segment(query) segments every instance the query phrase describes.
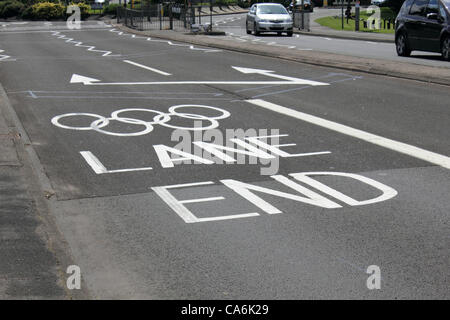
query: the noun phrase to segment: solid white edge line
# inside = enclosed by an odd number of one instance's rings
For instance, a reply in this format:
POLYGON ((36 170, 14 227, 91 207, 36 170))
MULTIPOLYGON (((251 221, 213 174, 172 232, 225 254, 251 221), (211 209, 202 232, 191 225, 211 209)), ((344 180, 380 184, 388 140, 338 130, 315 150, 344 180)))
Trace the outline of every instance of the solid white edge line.
POLYGON ((170 76, 171 74, 160 70, 143 65, 129 60, 123 60, 123 62, 139 67, 144 69, 149 70, 156 73, 167 76, 170 76))
POLYGON ((247 102, 254 105, 307 122, 316 125, 350 136, 366 141, 373 144, 377 145, 420 159, 447 169, 450 169, 450 157, 439 154, 404 143, 373 134, 357 129, 331 121, 322 118, 298 111, 272 103, 259 99, 248 99, 247 102))

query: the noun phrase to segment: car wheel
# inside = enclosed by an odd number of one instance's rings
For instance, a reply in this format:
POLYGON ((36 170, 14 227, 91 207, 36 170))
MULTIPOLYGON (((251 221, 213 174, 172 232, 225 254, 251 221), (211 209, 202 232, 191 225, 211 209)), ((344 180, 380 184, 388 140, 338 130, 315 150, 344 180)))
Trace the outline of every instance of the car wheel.
POLYGON ((396 39, 396 50, 398 55, 407 57, 410 56, 411 52, 411 50, 408 45, 407 38, 406 34, 402 32, 403 33, 400 33, 396 39))
POLYGON ((259 36, 260 34, 260 33, 257 29, 257 25, 255 21, 254 26, 254 32, 255 36, 259 36))
POLYGON ((444 60, 449 61, 450 61, 450 36, 445 36, 442 42, 441 49, 442 56, 444 60))
POLYGON ((289 32, 287 32, 287 36, 290 37, 294 36, 293 35, 293 32, 291 31, 289 32))
POLYGON ((248 25, 248 21, 246 21, 246 32, 247 34, 251 34, 251 30, 249 30, 248 25))

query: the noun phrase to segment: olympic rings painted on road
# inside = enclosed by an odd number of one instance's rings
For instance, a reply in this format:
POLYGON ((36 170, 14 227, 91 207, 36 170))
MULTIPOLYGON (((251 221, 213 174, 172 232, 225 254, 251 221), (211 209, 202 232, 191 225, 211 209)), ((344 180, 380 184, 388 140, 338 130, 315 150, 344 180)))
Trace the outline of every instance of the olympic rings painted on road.
POLYGON ((87 113, 69 113, 56 116, 51 120, 52 124, 63 129, 74 130, 80 130, 85 131, 92 130, 103 134, 115 136, 128 137, 145 135, 153 131, 155 125, 160 125, 168 128, 193 131, 201 131, 213 129, 219 126, 218 120, 228 118, 231 114, 227 111, 217 107, 202 105, 188 105, 176 105, 169 108, 167 113, 152 109, 140 108, 129 108, 117 110, 111 113, 111 117, 105 117, 97 114, 87 113), (128 124, 143 126, 143 130, 137 132, 125 133, 112 132, 104 129, 113 121, 128 124), (201 121, 207 121, 211 123, 207 126, 195 127, 184 127, 168 124, 173 117, 178 117, 186 119, 201 121), (88 117, 97 118, 88 126, 81 127, 65 125, 59 121, 64 118, 73 118, 76 117, 88 117), (157 114, 153 117, 153 121, 148 121, 127 117, 121 117, 120 115, 127 112, 147 112, 157 114), (186 112, 176 112, 181 108, 195 108, 212 110, 221 113, 217 116, 208 116, 186 112))

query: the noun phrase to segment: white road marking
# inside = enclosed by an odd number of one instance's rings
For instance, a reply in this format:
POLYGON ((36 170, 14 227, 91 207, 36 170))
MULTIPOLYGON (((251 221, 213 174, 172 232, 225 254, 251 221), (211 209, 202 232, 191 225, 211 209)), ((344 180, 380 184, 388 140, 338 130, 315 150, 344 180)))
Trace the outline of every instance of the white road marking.
POLYGON ((261 84, 292 85, 302 84, 314 86, 322 86, 329 85, 328 83, 320 82, 298 78, 291 77, 275 74, 270 70, 264 70, 248 68, 238 67, 232 67, 232 68, 244 74, 259 74, 270 77, 281 79, 286 81, 169 81, 161 82, 163 81, 141 82, 126 82, 104 83, 97 79, 83 76, 77 74, 73 74, 70 83, 82 83, 85 85, 97 85, 101 86, 112 85, 163 85, 198 84, 211 84, 234 85, 238 84, 245 85, 261 84))
MULTIPOLYGON (((5 55, 0 54, 0 61, 2 61, 6 60, 10 58, 10 56, 5 54, 5 55)), ((0 50, 0 53, 5 52, 5 50, 0 50)))
POLYGON ((117 173, 131 172, 152 170, 152 167, 138 168, 126 169, 112 170, 108 170, 101 162, 92 152, 88 151, 80 151, 80 153, 85 160, 96 174, 117 173))
POLYGON ((190 203, 206 202, 211 201, 224 200, 225 198, 221 196, 217 197, 201 198, 197 199, 181 200, 178 201, 183 204, 190 203))
MULTIPOLYGON (((343 206, 328 198, 325 195, 341 201, 350 206, 359 206, 372 204, 386 201, 395 197, 398 193, 396 190, 384 184, 369 178, 356 174, 341 172, 301 172, 297 173, 289 173, 290 177, 322 192, 326 195, 320 194, 310 188, 300 184, 286 176, 280 175, 275 175, 271 176, 272 179, 289 188, 297 192, 295 193, 290 193, 253 184, 247 183, 232 179, 219 180, 223 185, 232 190, 238 195, 270 215, 283 213, 282 211, 265 200, 255 193, 262 193, 268 195, 290 200, 322 208, 331 209, 343 208, 343 206), (327 175, 344 177, 356 180, 372 187, 376 190, 381 191, 381 195, 376 191, 374 198, 362 200, 357 200, 310 177, 313 176, 327 176, 327 175)), ((221 196, 215 197, 180 200, 176 199, 169 191, 169 189, 204 186, 215 184, 211 181, 154 187, 151 189, 173 210, 187 223, 191 223, 232 219, 259 216, 258 212, 202 218, 197 218, 184 204, 222 200, 226 199, 221 196)))
POLYGON ((73 38, 69 38, 64 35, 59 31, 52 31, 52 35, 57 37, 58 39, 67 40, 64 42, 68 43, 72 43, 77 47, 83 47, 87 48, 87 52, 88 51, 103 53, 102 56, 120 56, 120 54, 112 55, 112 51, 99 50, 95 50, 96 46, 84 45, 83 46, 83 42, 79 41, 74 41, 74 39, 73 38))
POLYGON ((158 42, 165 43, 171 46, 174 46, 187 47, 191 50, 199 51, 203 51, 206 53, 219 52, 223 51, 219 49, 199 48, 189 44, 182 44, 174 43, 170 41, 158 39, 153 39, 150 37, 139 37, 135 35, 129 34, 122 31, 118 31, 115 29, 111 29, 108 31, 113 32, 118 34, 116 35, 120 35, 129 36, 135 39, 144 39, 147 41, 154 42, 158 42))
POLYGON ((450 157, 436 153, 394 140, 360 130, 312 115, 298 111, 262 100, 258 99, 245 100, 254 105, 307 122, 316 125, 350 136, 357 138, 370 143, 384 147, 388 149, 414 157, 445 168, 450 170, 450 157))
POLYGON ((236 70, 245 74, 260 74, 265 76, 272 77, 289 81, 290 82, 297 82, 314 86, 317 86, 328 85, 328 83, 319 82, 315 81, 302 79, 298 78, 285 76, 272 73, 275 71, 249 68, 238 67, 232 66, 232 68, 236 70))
POLYGON ((170 76, 171 74, 160 70, 143 65, 129 60, 123 60, 124 62, 141 68, 152 71, 159 74, 167 76, 170 76))
POLYGON ((199 218, 193 214, 190 210, 185 207, 183 203, 191 203, 200 202, 222 200, 226 198, 222 197, 200 198, 199 199, 179 200, 174 197, 167 189, 191 187, 215 184, 211 181, 207 181, 205 182, 200 182, 166 186, 157 187, 153 187, 152 190, 162 198, 170 208, 174 211, 187 223, 192 223, 212 221, 225 220, 240 218, 244 218, 248 217, 259 216, 259 213, 247 213, 235 215, 221 216, 217 217, 199 218))

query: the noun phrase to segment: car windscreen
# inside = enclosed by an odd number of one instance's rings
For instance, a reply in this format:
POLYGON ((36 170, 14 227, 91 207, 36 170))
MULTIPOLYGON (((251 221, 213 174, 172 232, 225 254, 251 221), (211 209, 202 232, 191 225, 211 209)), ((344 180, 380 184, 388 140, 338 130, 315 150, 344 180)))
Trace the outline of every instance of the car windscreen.
POLYGON ((281 6, 269 5, 271 6, 266 6, 262 5, 264 6, 258 6, 257 9, 257 13, 260 14, 288 14, 285 8, 281 6))

